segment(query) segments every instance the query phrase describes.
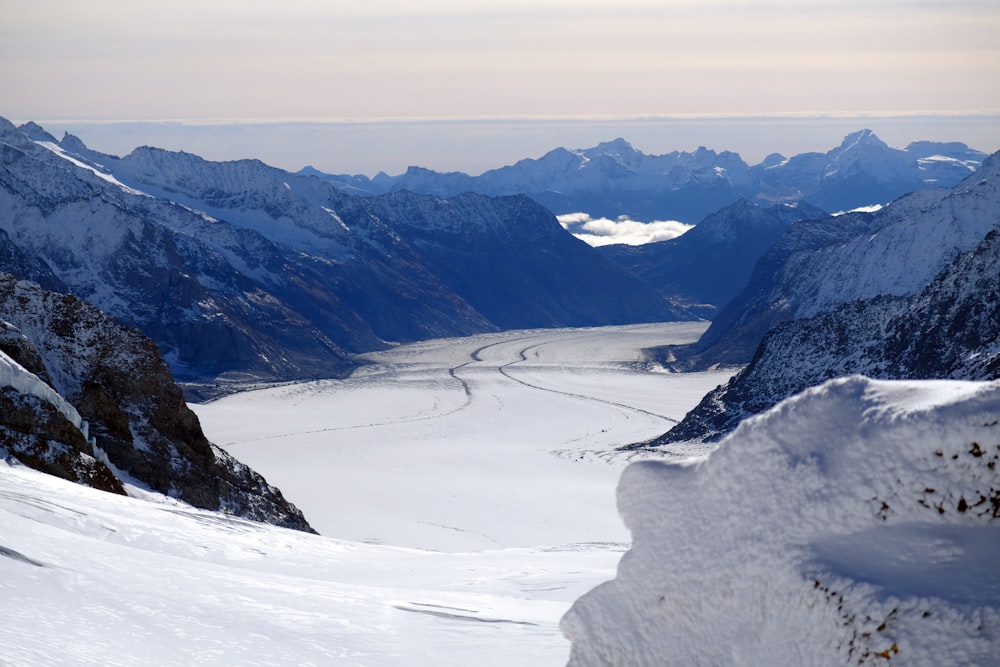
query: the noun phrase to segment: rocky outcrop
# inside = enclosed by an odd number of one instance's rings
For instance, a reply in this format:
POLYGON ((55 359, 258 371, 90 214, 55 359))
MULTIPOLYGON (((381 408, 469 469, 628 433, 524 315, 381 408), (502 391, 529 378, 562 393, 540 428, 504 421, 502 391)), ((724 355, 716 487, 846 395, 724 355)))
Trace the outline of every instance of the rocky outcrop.
POLYGON ((126 494, 123 486, 106 465, 95 458, 95 451, 79 429, 54 407, 45 401, 33 395, 20 393, 10 387, 2 387, 0 394, 0 451, 29 467, 72 481, 113 493, 126 494))
POLYGON ((123 327, 93 306, 70 295, 53 293, 7 274, 0 274, 0 319, 5 322, 0 346, 5 354, 46 383, 77 410, 89 428, 91 441, 64 418, 61 422, 44 401, 8 390, 3 397, 9 410, 2 412, 5 433, 19 433, 9 452, 26 464, 102 488, 121 491, 120 480, 173 497, 193 505, 300 530, 311 530, 300 511, 284 499, 280 491, 207 440, 194 413, 187 406, 154 342, 136 330, 123 327), (85 472, 78 469, 88 458, 96 461, 85 472), (119 479, 108 480, 108 471, 119 479))

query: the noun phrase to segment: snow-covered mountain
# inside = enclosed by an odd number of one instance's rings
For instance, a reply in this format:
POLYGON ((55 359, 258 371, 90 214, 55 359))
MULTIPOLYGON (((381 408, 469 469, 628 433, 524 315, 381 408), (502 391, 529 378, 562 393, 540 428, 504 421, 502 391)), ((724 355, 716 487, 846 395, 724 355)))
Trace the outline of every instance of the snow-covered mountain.
POLYGON ((0 224, 4 253, 34 267, 33 277, 48 271, 70 291, 155 338, 180 378, 298 378, 339 376, 351 367, 350 353, 379 349, 389 342, 490 331, 497 328, 608 324, 693 318, 627 272, 568 235, 549 212, 522 195, 500 199, 468 194, 452 201, 406 192, 365 199, 345 194, 321 179, 291 174, 254 160, 214 163, 189 154, 142 147, 121 158, 93 152, 72 135, 59 142, 32 123, 17 129, 0 121, 0 224))
POLYGON ((311 530, 301 513, 259 475, 207 440, 194 413, 189 410, 155 344, 137 331, 122 326, 95 307, 72 296, 44 290, 36 284, 0 272, 0 458, 10 457, 31 467, 106 491, 125 494, 126 487, 171 496, 194 506, 301 530, 311 530))
POLYGON ((716 440, 735 428, 743 418, 769 408, 785 398, 828 379, 854 374, 887 379, 1000 379, 1000 228, 995 228, 975 250, 961 255, 917 295, 906 297, 883 296, 848 302, 823 315, 790 321, 775 327, 763 340, 750 364, 727 384, 711 391, 683 421, 657 442, 662 443, 699 439, 716 440))
POLYGON ((752 333, 767 325, 775 325, 759 344, 748 366, 725 385, 708 394, 682 422, 655 442, 659 444, 692 440, 718 440, 747 416, 763 411, 787 397, 830 378, 859 373, 883 379, 943 378, 977 380, 1000 378, 1000 156, 991 156, 977 174, 953 190, 919 193, 897 201, 862 226, 862 234, 814 248, 774 254, 784 260, 777 268, 762 259, 756 281, 734 304, 744 309, 717 319, 731 327, 702 350, 699 360, 704 364, 716 354, 729 354, 752 341, 752 333), (950 258, 936 276, 930 273, 950 258))
POLYGON ((396 177, 381 173, 371 179, 358 175, 326 175, 308 166, 302 173, 322 176, 347 192, 375 194, 401 189, 447 197, 466 191, 493 195, 526 194, 558 214, 578 212, 614 219, 623 214, 635 220, 680 220, 691 224, 744 197, 764 204, 806 201, 827 211, 838 212, 869 205, 884 204, 908 192, 928 187, 954 185, 975 169, 986 155, 961 143, 915 142, 903 149, 890 148, 867 129, 847 135, 841 145, 825 153, 805 153, 788 158, 775 153, 751 168, 736 152, 718 152, 702 147, 693 152, 674 152, 662 155, 646 155, 621 138, 584 149, 557 148, 536 159, 528 159, 474 176, 456 172, 442 173, 414 166, 396 177))
POLYGON ((618 244, 599 247, 600 252, 643 278, 664 295, 668 295, 709 317, 736 296, 746 284, 757 261, 784 233, 792 223, 800 220, 826 217, 826 213, 806 203, 773 205, 765 208, 744 198, 702 219, 696 226, 679 237, 665 241, 636 246, 618 244))
POLYGON ((841 212, 860 207, 886 203, 910 192, 929 187, 942 187, 956 184, 975 170, 986 156, 960 143, 914 142, 902 150, 889 147, 870 130, 865 129, 847 135, 840 146, 825 153, 806 153, 787 158, 778 154, 770 155, 760 164, 753 167, 750 172, 760 186, 760 197, 776 200, 803 199, 829 212, 841 212))
POLYGON ((719 364, 742 365, 750 361, 761 339, 771 328, 787 320, 811 317, 831 310, 844 303, 884 295, 906 296, 916 294, 959 254, 973 250, 991 230, 1000 225, 1000 157, 993 155, 973 174, 956 187, 925 190, 902 197, 876 213, 856 213, 794 223, 758 261, 745 288, 719 312, 702 338, 695 345, 665 351, 660 358, 681 368, 704 368, 719 364))
POLYGON ((1000 654, 1000 570, 995 566, 1000 547, 1000 425, 1000 382, 877 381, 853 375, 807 391, 744 423, 701 465, 680 465, 651 460, 630 465, 618 486, 618 508, 632 534, 632 548, 621 560, 616 577, 581 598, 563 619, 561 628, 573 643, 570 665, 692 666, 745 665, 806 667, 836 665, 995 665, 1000 654))

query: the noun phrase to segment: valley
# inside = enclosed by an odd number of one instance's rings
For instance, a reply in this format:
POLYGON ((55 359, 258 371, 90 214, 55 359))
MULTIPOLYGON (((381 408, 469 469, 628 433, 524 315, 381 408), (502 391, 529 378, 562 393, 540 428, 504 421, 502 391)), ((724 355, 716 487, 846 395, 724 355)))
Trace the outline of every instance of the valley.
POLYGON ((641 349, 665 340, 682 341, 696 339, 707 323, 675 323, 579 329, 525 330, 415 343, 363 356, 369 363, 346 379, 285 385, 237 394, 194 407, 209 438, 280 487, 322 534, 357 541, 447 551, 618 541, 629 539, 615 511, 614 488, 627 458, 616 448, 654 437, 681 419, 705 392, 728 379, 732 372, 673 374, 644 372, 641 349))
POLYGON ((438 665, 442 664, 547 665, 564 663, 570 651, 558 621, 577 597, 612 576, 630 538, 615 510, 615 488, 623 467, 637 455, 615 452, 617 446, 656 435, 691 408, 704 392, 729 378, 726 372, 679 374, 640 372, 641 349, 661 340, 691 341, 705 328, 703 322, 516 332, 406 344, 366 356, 369 363, 344 380, 279 385, 194 406, 209 437, 261 472, 305 512, 320 537, 201 510, 130 486, 131 498, 107 494, 4 462, 0 483, 0 577, 6 622, 0 629, 0 644, 11 663, 197 664, 221 661, 244 664, 438 665))

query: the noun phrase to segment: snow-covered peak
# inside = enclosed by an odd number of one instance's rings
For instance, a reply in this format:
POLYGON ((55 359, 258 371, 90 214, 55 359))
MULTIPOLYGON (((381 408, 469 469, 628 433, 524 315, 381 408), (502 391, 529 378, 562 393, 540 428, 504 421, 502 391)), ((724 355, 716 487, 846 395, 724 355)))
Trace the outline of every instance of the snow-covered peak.
POLYGON ((881 149, 886 149, 890 147, 878 138, 872 130, 866 128, 846 135, 839 147, 834 150, 844 151, 864 147, 873 147, 881 149))
POLYGON ((57 143, 56 138, 43 129, 45 128, 32 121, 30 121, 16 128, 33 141, 45 141, 57 143))
POLYGON ((788 159, 787 157, 780 153, 771 153, 763 159, 759 166, 761 166, 768 169, 782 166, 787 163, 788 159))
POLYGON ((579 151, 585 154, 605 154, 617 157, 637 152, 630 143, 623 138, 619 137, 610 141, 602 142, 593 148, 579 151))

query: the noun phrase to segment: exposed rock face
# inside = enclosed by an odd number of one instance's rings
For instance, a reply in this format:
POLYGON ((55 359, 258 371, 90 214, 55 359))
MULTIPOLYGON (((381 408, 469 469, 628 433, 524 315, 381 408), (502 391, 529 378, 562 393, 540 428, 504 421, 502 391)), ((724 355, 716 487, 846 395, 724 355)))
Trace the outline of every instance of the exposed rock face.
POLYGON ((5 392, 4 432, 18 433, 15 456, 27 464, 47 470, 61 469, 64 477, 121 492, 121 484, 110 473, 193 505, 301 530, 311 530, 300 512, 262 478, 208 441, 196 417, 185 402, 155 344, 139 332, 120 325, 94 307, 74 297, 42 290, 38 285, 0 273, 0 320, 6 321, 0 346, 5 354, 43 380, 70 403, 89 424, 89 434, 97 440, 93 447, 74 426, 52 414, 53 409, 35 398, 9 391, 5 392), (82 472, 76 470, 86 459, 103 461, 82 472))
POLYGON ((0 393, 0 449, 27 466, 69 480, 114 493, 125 494, 122 484, 106 466, 95 458, 93 448, 80 431, 50 404, 34 396, 20 393, 9 387, 2 387, 0 393))

